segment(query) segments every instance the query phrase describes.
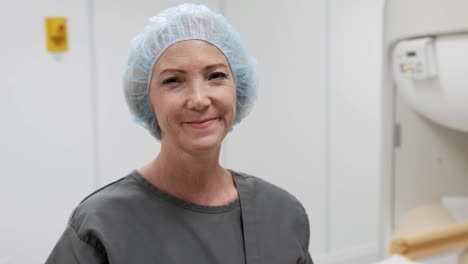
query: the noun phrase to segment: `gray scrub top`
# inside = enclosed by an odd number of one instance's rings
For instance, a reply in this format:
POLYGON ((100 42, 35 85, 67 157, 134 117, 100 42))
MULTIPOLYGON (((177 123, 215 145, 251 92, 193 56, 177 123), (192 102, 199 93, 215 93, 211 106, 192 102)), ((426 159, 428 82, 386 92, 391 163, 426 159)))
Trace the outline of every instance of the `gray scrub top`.
POLYGON ((93 264, 97 263, 122 264, 158 263, 167 264, 197 263, 204 264, 212 263, 235 264, 277 264, 296 263, 313 264, 308 251, 309 235, 309 223, 304 208, 292 195, 278 187, 256 177, 230 170, 239 194, 239 199, 227 205, 221 206, 203 206, 181 200, 157 188, 135 170, 131 174, 98 190, 83 200, 70 217, 68 225, 47 260, 45 264, 76 264, 80 263, 93 264))

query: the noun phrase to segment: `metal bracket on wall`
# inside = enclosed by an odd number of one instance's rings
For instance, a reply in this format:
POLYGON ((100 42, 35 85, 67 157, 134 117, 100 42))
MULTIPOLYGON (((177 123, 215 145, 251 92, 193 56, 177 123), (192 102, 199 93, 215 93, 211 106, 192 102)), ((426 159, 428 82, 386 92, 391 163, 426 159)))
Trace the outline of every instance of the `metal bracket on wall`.
POLYGON ((394 148, 399 148, 401 145, 401 125, 399 123, 395 123, 394 128, 394 148))

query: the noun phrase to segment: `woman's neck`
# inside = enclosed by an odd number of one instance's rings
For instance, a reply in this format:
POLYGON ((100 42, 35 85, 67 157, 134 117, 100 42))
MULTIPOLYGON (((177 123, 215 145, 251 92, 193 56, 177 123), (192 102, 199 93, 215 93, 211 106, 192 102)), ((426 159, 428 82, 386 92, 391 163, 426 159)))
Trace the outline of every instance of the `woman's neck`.
POLYGON ((199 153, 195 154, 169 148, 162 146, 161 151, 157 157, 146 166, 139 170, 142 175, 155 186, 177 197, 187 201, 199 204, 213 206, 225 205, 235 200, 238 196, 231 174, 219 164, 219 157, 220 149, 214 150, 208 153, 199 153))

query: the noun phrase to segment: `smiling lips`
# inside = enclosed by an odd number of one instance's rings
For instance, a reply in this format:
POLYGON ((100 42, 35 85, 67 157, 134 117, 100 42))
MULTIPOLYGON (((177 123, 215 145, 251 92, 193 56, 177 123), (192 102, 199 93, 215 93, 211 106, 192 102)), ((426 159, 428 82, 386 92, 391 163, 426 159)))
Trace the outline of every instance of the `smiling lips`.
POLYGON ((187 122, 184 123, 187 124, 194 128, 205 128, 209 126, 217 120, 219 118, 210 118, 206 119, 187 122))

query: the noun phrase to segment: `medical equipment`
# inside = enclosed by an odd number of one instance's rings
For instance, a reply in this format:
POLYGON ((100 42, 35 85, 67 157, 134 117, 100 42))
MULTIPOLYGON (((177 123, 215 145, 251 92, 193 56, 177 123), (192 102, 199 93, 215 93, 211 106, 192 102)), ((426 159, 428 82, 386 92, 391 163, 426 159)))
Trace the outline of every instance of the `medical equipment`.
POLYGON ((402 255, 411 259, 418 259, 446 252, 454 249, 463 248, 468 246, 468 221, 460 222, 456 222, 443 206, 438 203, 421 206, 406 213, 401 221, 399 222, 398 227, 390 244, 390 253, 402 255))
POLYGON ((468 132, 468 33, 459 34, 417 38, 399 41, 394 48, 392 58, 392 67, 394 80, 403 97, 416 111, 435 122, 448 127, 468 132))
MULTIPOLYGON (((438 204, 443 196, 454 194, 468 196, 468 17, 465 13, 468 9, 468 0, 387 0, 385 6, 383 54, 382 133, 382 213, 381 217, 382 227, 381 247, 383 251, 388 253, 389 246, 393 244, 393 252, 415 258, 428 257, 445 251, 468 246, 468 222, 448 222, 443 225, 435 225, 425 230, 411 230, 395 239, 395 231, 401 230, 402 220, 415 215, 412 212, 428 205, 438 204)), ((425 210, 417 226, 424 225, 424 219, 430 220, 429 212, 425 210)), ((430 263, 446 263, 442 260, 430 263)))

